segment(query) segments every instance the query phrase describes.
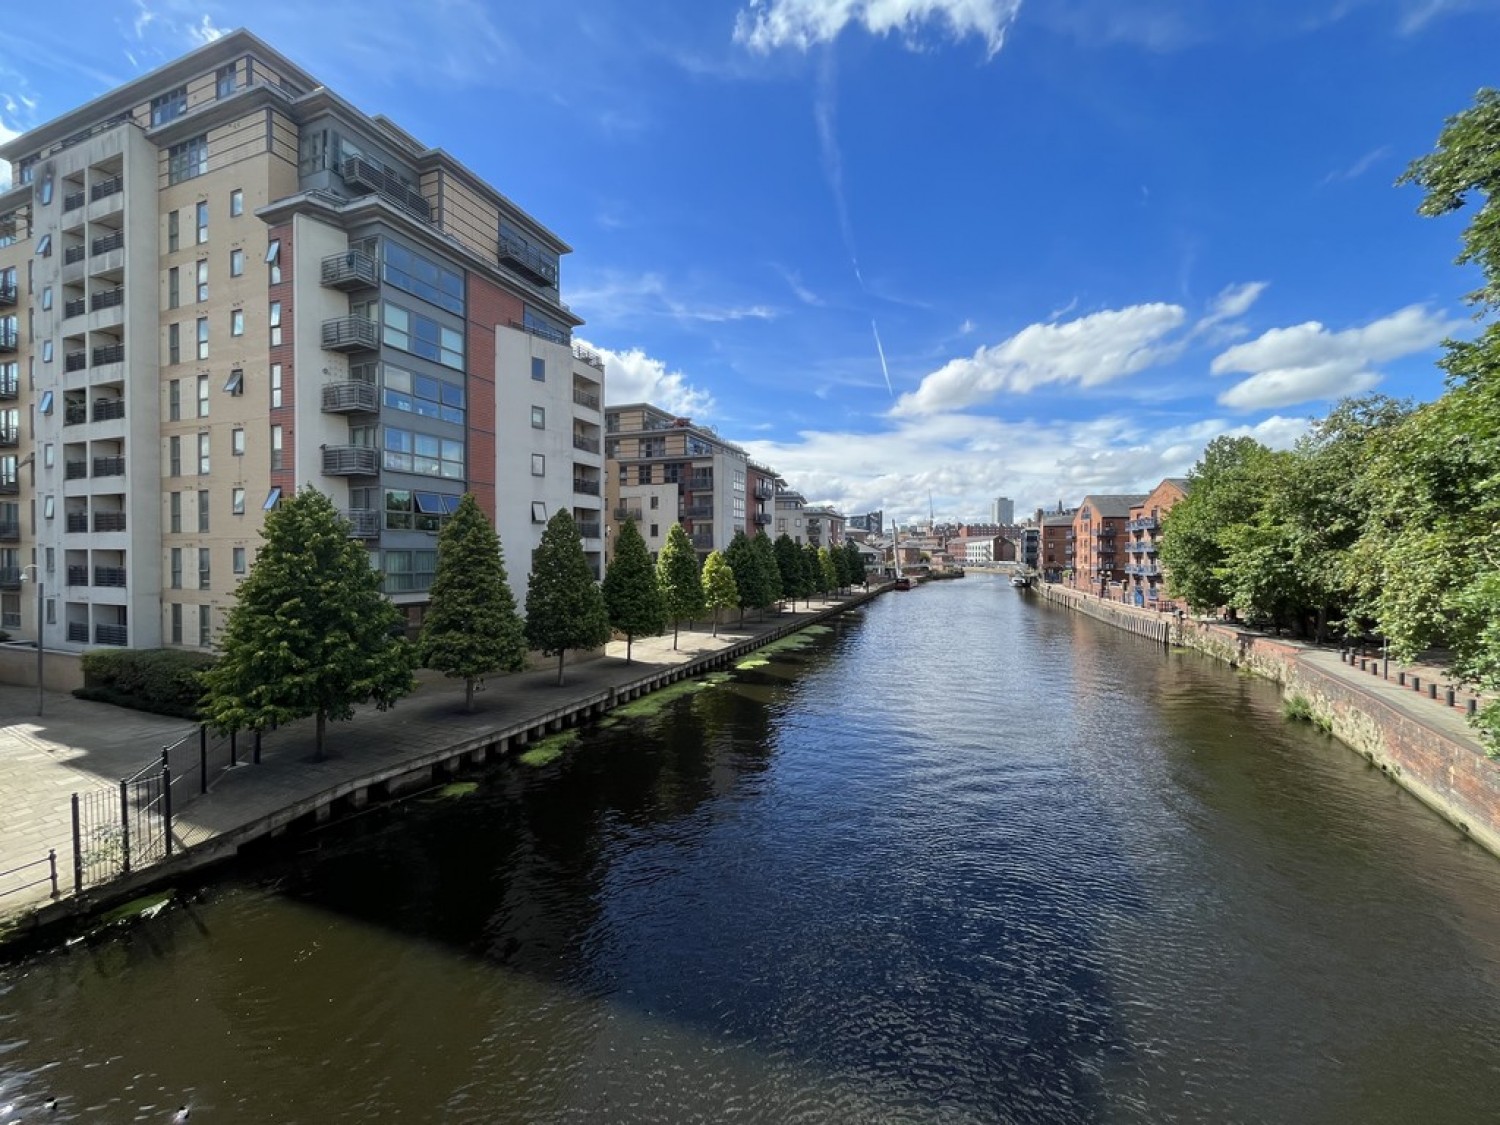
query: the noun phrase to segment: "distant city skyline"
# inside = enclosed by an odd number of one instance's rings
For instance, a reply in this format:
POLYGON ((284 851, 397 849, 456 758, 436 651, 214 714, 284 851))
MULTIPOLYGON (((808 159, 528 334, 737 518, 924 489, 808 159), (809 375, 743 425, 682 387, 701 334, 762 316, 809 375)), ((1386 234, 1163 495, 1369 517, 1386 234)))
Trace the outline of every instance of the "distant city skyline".
POLYGON ((1134 492, 1189 471, 1208 439, 1228 431, 1287 447, 1340 396, 1372 390, 1428 401, 1441 392, 1440 340, 1471 331, 1463 297, 1477 276, 1453 265, 1460 221, 1417 217, 1418 191, 1391 183, 1494 75, 1500 0, 1273 0, 1250 6, 1087 0, 1022 5, 1015 0, 740 0, 625 5, 583 0, 559 10, 465 0, 412 11, 394 0, 241 6, 216 0, 61 0, 8 12, 9 53, 0 63, 0 138, 34 127, 230 28, 246 25, 369 113, 386 113, 424 143, 446 149, 569 242, 562 289, 585 325, 578 336, 607 359, 611 401, 648 401, 713 426, 817 502, 906 523, 927 515, 971 521, 1004 495, 1022 512, 1096 492, 1134 492))

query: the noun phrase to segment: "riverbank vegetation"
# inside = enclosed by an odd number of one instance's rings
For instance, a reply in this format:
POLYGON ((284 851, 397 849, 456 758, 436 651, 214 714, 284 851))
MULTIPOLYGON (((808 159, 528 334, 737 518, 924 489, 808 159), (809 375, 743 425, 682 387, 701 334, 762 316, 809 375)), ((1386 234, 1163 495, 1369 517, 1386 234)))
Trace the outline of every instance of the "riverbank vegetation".
MULTIPOLYGON (((1448 340, 1440 363, 1448 389, 1432 403, 1413 405, 1375 396, 1343 401, 1290 450, 1273 451, 1248 438, 1221 437, 1210 444, 1191 475, 1188 496, 1167 514, 1160 550, 1170 591, 1198 610, 1221 608, 1319 638, 1379 634, 1395 658, 1407 660, 1434 646, 1449 650, 1453 674, 1483 691, 1500 693, 1500 318, 1500 91, 1482 90, 1474 105, 1445 123, 1434 152, 1415 161, 1399 181, 1425 190, 1418 212, 1431 218, 1472 207, 1457 263, 1478 267, 1482 283, 1469 297, 1482 328, 1473 340, 1448 340)), ((1500 703, 1490 703, 1475 720, 1493 753, 1500 749, 1500 703)))

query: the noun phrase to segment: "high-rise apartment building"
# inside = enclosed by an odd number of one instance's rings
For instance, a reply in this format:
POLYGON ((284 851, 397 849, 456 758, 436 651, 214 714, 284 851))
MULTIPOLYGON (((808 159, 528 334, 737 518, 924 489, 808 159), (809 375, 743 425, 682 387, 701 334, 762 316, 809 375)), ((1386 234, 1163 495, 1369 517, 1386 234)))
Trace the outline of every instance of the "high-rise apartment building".
POLYGON ((1006 497, 999 497, 992 500, 990 518, 991 524, 1006 526, 1014 525, 1014 501, 1006 497))
POLYGON ((0 629, 36 637, 34 601, 21 596, 20 575, 45 581, 42 631, 47 647, 78 650, 93 645, 208 647, 256 550, 264 514, 297 489, 313 486, 333 498, 413 627, 419 623, 436 561, 436 532, 468 491, 499 526, 518 596, 544 522, 560 507, 573 512, 596 566, 602 566, 602 363, 571 343, 576 319, 560 298, 560 260, 570 247, 444 151, 425 147, 386 118, 362 113, 254 36, 238 30, 0 146, 14 185, 0 195, 0 629))

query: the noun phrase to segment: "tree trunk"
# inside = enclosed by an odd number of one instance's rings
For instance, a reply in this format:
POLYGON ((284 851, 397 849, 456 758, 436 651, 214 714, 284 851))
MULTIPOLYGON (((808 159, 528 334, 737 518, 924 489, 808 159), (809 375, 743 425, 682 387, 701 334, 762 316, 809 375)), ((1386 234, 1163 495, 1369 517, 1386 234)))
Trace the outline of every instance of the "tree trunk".
POLYGON ((326 759, 325 750, 326 711, 320 708, 316 713, 315 734, 315 760, 322 761, 326 759))
POLYGON ((558 654, 558 670, 557 685, 562 686, 564 682, 564 668, 565 650, 560 650, 558 654))
POLYGON ((678 648, 678 638, 680 622, 674 618, 674 631, 673 635, 674 639, 673 647, 675 652, 678 648))
POLYGON ((716 607, 713 612, 712 636, 716 638, 717 634, 717 630, 719 611, 716 607))
POLYGON ((473 677, 466 677, 465 682, 466 693, 465 702, 466 711, 472 713, 474 709, 474 701, 475 681, 473 677))
POLYGON ((632 659, 633 636, 631 634, 627 634, 627 664, 631 663, 632 659))

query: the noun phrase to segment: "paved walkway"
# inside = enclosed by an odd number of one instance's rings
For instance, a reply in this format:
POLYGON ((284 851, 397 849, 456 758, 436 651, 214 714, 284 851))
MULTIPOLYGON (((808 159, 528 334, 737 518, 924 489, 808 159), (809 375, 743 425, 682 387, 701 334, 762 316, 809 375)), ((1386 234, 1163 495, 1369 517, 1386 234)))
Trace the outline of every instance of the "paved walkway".
MULTIPOLYGON (((209 792, 174 812, 174 839, 184 847, 202 843, 388 766, 413 761, 599 693, 798 621, 808 621, 840 603, 833 600, 719 630, 716 639, 706 630, 682 631, 675 652, 671 635, 635 641, 630 664, 626 662, 624 642, 611 642, 604 656, 567 666, 563 687, 556 684, 556 666, 490 679, 475 697, 475 712, 464 712, 464 682, 421 671, 418 690, 387 712, 362 707, 351 722, 327 724, 325 760, 314 760, 314 722, 308 719, 266 734, 262 740, 262 763, 218 774, 209 792)), ((65 897, 72 887, 71 793, 110 787, 159 757, 162 748, 196 732, 196 724, 48 692, 38 719, 35 687, 0 686, 0 873, 0 911, 0 918, 24 912, 50 900, 50 883, 16 889, 49 873, 45 862, 13 872, 56 851, 59 885, 65 897)), ((247 738, 239 748, 242 763, 250 754, 247 738)))

